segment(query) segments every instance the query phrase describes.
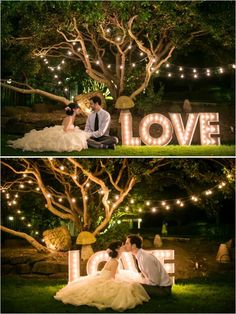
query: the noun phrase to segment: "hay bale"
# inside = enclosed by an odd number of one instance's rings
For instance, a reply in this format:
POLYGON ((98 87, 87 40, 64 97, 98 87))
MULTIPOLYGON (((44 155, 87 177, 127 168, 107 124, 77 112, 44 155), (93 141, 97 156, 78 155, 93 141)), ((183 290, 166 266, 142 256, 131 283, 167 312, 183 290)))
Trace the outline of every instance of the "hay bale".
POLYGON ((102 93, 103 92, 97 91, 93 91, 95 92, 85 93, 87 94, 82 94, 74 96, 74 102, 78 103, 83 111, 86 112, 86 108, 88 110, 90 110, 90 103, 89 99, 92 97, 96 96, 100 97, 101 101, 101 106, 104 108, 106 108, 106 102, 104 97, 102 93))
POLYGON ((71 236, 69 231, 67 227, 65 226, 61 226, 63 227, 60 227, 44 231, 43 233, 43 237, 47 248, 51 249, 55 251, 66 251, 70 249, 71 245, 71 236))

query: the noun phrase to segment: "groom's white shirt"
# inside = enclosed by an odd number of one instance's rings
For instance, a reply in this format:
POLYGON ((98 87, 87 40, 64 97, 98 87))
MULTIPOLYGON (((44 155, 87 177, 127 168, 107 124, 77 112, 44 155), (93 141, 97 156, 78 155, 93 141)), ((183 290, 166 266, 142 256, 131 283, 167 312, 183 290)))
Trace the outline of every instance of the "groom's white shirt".
POLYGON ((96 112, 92 112, 88 117, 86 122, 85 131, 91 133, 91 136, 97 138, 98 138, 104 135, 107 136, 109 136, 109 131, 111 119, 110 115, 106 110, 102 109, 101 109, 96 113, 98 113, 99 125, 99 129, 96 131, 94 131, 94 124, 95 122, 96 112))
POLYGON ((164 286, 168 286, 172 285, 171 279, 170 278, 160 261, 153 255, 150 253, 142 249, 139 249, 136 255, 139 267, 144 277, 144 281, 142 282, 143 284, 152 285, 164 286))

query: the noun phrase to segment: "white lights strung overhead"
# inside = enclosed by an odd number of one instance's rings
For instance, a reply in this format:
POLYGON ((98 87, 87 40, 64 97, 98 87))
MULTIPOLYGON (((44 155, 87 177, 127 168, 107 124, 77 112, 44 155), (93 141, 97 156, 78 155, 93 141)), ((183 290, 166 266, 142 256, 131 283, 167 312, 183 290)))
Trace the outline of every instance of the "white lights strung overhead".
POLYGON ((132 203, 133 207, 128 207, 127 205, 124 209, 126 212, 135 213, 135 212, 140 214, 149 211, 150 213, 157 214, 162 210, 167 210, 165 211, 171 210, 174 208, 181 208, 185 206, 186 204, 191 203, 195 203, 195 204, 199 202, 205 197, 212 196, 214 195, 214 191, 217 192, 222 191, 223 188, 227 185, 226 182, 222 181, 218 183, 212 187, 207 189, 189 196, 176 199, 154 200, 156 199, 148 200, 143 200, 143 205, 140 205, 140 201, 137 201, 138 205, 136 205, 134 199, 132 199, 132 203))

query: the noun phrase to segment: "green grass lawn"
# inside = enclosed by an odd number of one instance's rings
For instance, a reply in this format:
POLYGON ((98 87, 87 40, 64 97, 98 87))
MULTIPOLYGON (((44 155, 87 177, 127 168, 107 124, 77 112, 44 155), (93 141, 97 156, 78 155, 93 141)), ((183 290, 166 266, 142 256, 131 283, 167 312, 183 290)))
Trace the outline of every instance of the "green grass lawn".
MULTIPOLYGON (((235 302, 234 279, 232 275, 225 273, 206 278, 177 281, 173 288, 173 296, 151 300, 147 303, 132 310, 128 310, 129 313, 220 313, 235 313, 235 302)), ((1 299, 1 313, 79 313, 114 313, 111 309, 100 311, 93 307, 83 306, 77 307, 70 305, 66 305, 61 302, 54 299, 53 295, 66 284, 66 280, 52 279, 23 279, 17 276, 3 276, 2 281, 1 290, 2 294, 1 299)))
POLYGON ((162 147, 156 146, 144 146, 146 145, 136 147, 132 146, 125 146, 117 145, 116 150, 106 149, 91 149, 83 150, 79 152, 74 151, 72 152, 59 153, 55 152, 37 152, 23 151, 18 149, 14 149, 6 145, 8 140, 17 138, 16 136, 8 135, 2 135, 2 142, 1 155, 4 156, 121 156, 119 157, 128 156, 193 156, 235 156, 235 145, 208 146, 194 145, 188 146, 170 145, 162 147))

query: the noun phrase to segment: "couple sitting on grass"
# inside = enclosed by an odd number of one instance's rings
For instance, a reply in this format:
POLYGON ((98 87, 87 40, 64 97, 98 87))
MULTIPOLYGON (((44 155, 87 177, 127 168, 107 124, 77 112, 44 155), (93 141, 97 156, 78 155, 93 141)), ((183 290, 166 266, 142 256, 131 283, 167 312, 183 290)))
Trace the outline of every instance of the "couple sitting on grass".
POLYGON ((84 277, 80 277, 77 281, 72 282, 57 292, 54 298, 63 302, 77 306, 82 305, 94 306, 101 310, 107 308, 111 308, 115 311, 125 311, 150 300, 150 297, 163 297, 171 294, 172 283, 170 278, 160 261, 151 254, 142 249, 142 238, 136 235, 128 236, 124 245, 119 241, 112 242, 108 248, 109 260, 105 265, 101 272, 95 275, 89 275, 84 277), (119 258, 123 251, 132 253, 136 259, 142 275, 139 282, 134 281, 131 275, 129 277, 127 272, 122 278, 122 273, 118 273, 119 258))
POLYGON ((77 103, 69 103, 65 108, 67 117, 64 118, 62 125, 58 125, 51 127, 46 127, 42 130, 38 131, 34 129, 24 135, 24 137, 13 141, 8 141, 9 146, 26 151, 37 151, 41 152, 46 151, 67 152, 76 151, 80 151, 89 147, 96 148, 111 149, 115 149, 115 146, 118 142, 118 138, 109 135, 109 132, 111 120, 110 114, 105 110, 101 108, 101 99, 97 96, 90 98, 90 107, 92 111, 87 118, 85 129, 84 131, 74 125, 76 115, 83 114, 83 111, 77 103))

